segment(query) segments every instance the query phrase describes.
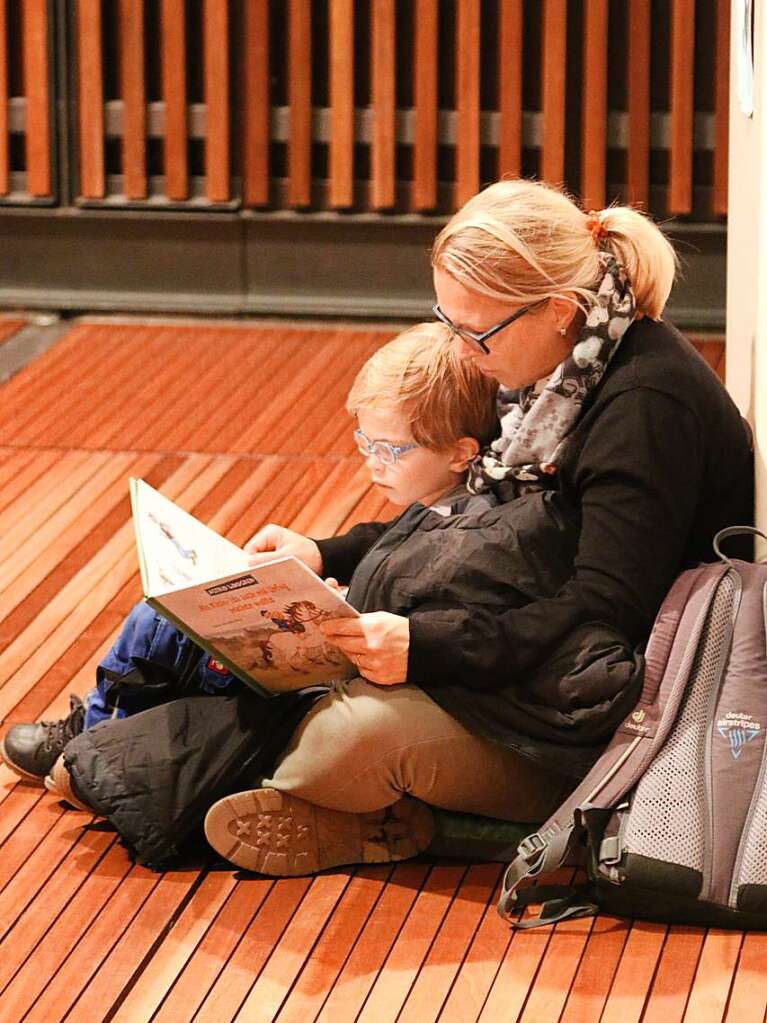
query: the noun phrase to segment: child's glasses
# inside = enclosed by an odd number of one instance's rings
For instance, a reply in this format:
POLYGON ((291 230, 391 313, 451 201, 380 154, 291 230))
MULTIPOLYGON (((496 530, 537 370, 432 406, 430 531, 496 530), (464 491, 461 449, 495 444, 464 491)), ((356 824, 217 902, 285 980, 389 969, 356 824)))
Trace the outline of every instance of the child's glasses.
POLYGON ((371 455, 383 464, 389 466, 395 465, 400 457, 404 454, 421 446, 415 442, 403 445, 395 445, 385 440, 371 440, 359 429, 355 429, 354 436, 358 450, 363 457, 367 458, 371 455))

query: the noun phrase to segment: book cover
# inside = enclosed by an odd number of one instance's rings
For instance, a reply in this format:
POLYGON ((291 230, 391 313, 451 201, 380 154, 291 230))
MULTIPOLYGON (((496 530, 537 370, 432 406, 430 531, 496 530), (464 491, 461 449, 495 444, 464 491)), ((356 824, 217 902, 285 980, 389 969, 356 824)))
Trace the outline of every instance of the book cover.
POLYGON ((293 556, 280 557, 257 567, 250 567, 247 554, 141 480, 131 479, 131 498, 143 588, 148 603, 184 631, 220 663, 257 690, 271 693, 301 688, 311 684, 352 677, 357 671, 340 650, 326 641, 318 625, 329 618, 356 617, 358 612, 309 568, 293 556))

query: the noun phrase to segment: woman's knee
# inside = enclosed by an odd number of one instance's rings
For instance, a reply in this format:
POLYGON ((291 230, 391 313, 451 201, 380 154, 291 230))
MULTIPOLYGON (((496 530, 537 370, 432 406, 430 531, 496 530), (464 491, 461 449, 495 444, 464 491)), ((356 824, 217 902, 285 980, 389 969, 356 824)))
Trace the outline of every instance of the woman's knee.
POLYGON ((278 761, 272 777, 264 783, 323 805, 360 811, 385 806, 399 798, 401 791, 389 767, 392 751, 402 745, 403 716, 411 702, 403 686, 396 695, 360 680, 354 680, 317 703, 298 728, 285 752, 278 761))

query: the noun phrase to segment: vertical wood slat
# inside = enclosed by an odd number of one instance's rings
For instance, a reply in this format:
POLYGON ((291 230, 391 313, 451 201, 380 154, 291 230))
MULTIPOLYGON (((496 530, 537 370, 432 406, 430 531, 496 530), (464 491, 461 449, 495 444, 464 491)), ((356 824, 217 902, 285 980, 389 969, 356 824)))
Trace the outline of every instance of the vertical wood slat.
POLYGON ((500 124, 498 170, 498 177, 519 176, 521 172, 522 130, 522 110, 523 106, 522 83, 523 11, 523 0, 506 0, 500 7, 499 20, 499 114, 500 124))
POLYGON ((479 190, 480 174, 480 0, 465 0, 458 7, 456 34, 456 171, 455 206, 460 207, 479 190))
POLYGON ((329 87, 331 130, 329 148, 329 205, 335 208, 353 206, 354 134, 354 13, 353 0, 331 0, 330 7, 329 72, 329 87))
POLYGON ((7 12, 5 1, 0 0, 0 194, 7 194, 10 190, 9 141, 8 105, 9 91, 8 62, 7 58, 8 50, 8 35, 7 12))
POLYGON ((288 99, 290 111, 290 120, 288 150, 288 204, 292 206, 309 206, 311 202, 311 137, 312 133, 311 84, 311 0, 289 0, 289 45, 288 66, 289 70, 288 99))
POLYGON ((103 59, 101 53, 101 5, 99 0, 78 0, 77 9, 78 43, 78 76, 80 127, 80 194, 86 198, 103 198, 105 190, 104 167, 104 112, 103 59))
POLYGON ((250 206, 267 205, 269 201, 269 152, 270 130, 269 63, 269 19, 268 0, 249 0, 244 7, 244 83, 245 89, 244 118, 244 182, 243 187, 245 203, 250 206))
POLYGON ((541 177, 546 181, 557 184, 564 182, 565 158, 566 49, 567 17, 567 0, 544 0, 543 17, 542 92, 542 111, 543 127, 541 165, 541 177))
POLYGON ((428 210, 437 206, 438 82, 438 0, 416 0, 414 34, 414 88, 415 130, 413 146, 413 178, 411 198, 411 208, 415 211, 428 210))
POLYGON ((80 192, 84 198, 93 199, 103 198, 105 194, 104 149, 104 111, 101 6, 100 0, 77 0, 79 119, 80 192))
POLYGON ((730 26, 730 0, 717 0, 716 21, 716 45, 714 78, 715 82, 715 128, 712 211, 715 214, 726 214, 728 206, 729 117, 730 26))
POLYGON ((36 197, 51 195, 51 171, 48 36, 47 0, 22 0, 22 34, 23 42, 24 92, 26 99, 26 165, 27 193, 36 197))
POLYGON ((141 200, 147 197, 146 146, 146 131, 147 127, 144 61, 144 0, 120 0, 119 9, 120 85, 123 107, 122 159, 125 197, 131 200, 141 200))
POLYGON ((161 45, 162 87, 165 110, 165 137, 164 141, 166 196, 169 200, 182 201, 188 198, 187 112, 186 101, 185 13, 183 0, 161 0, 161 45))
POLYGON ((671 87, 670 94, 671 116, 671 135, 669 169, 669 193, 668 208, 670 213, 688 213, 692 211, 693 189, 694 70, 695 0, 673 0, 671 39, 671 87))
POLYGON ((581 149, 581 195, 584 206, 588 209, 601 209, 605 206, 606 184, 606 159, 608 110, 607 95, 607 64, 608 0, 586 0, 584 16, 583 79, 583 111, 581 149))
POLYGON ((229 88, 229 41, 228 0, 204 0, 203 10, 204 56, 204 94, 207 113, 206 124, 205 157, 206 195, 210 202, 224 202, 230 199, 230 167, 229 163, 230 141, 229 88))
POLYGON ((651 6, 644 0, 629 0, 628 27, 628 79, 627 86, 628 132, 627 171, 628 201, 646 206, 649 200, 649 158, 650 154, 651 104, 650 86, 651 76, 651 6))
POLYGON ((372 75, 371 82, 371 94, 373 114, 373 128, 371 144, 371 174, 370 203, 373 210, 395 206, 396 107, 395 48, 395 0, 371 0, 372 75))

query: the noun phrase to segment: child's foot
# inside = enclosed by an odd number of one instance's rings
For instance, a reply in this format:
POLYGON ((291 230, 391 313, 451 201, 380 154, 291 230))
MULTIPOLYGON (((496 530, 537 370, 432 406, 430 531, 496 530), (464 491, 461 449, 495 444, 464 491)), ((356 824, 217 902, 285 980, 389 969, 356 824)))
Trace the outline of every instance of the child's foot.
POLYGON ((75 789, 71 776, 65 765, 63 754, 56 761, 49 775, 45 777, 44 782, 46 789, 75 808, 90 813, 95 811, 83 801, 75 789))
POLYGON ((209 842, 217 852, 232 863, 245 869, 275 876, 291 876, 309 874, 340 865, 399 861, 414 856, 428 847, 433 833, 433 817, 430 809, 423 803, 405 798, 382 810, 361 814, 346 813, 322 808, 276 790, 263 788, 243 792, 221 799, 210 808, 205 820, 205 833, 209 842))
POLYGON ((0 756, 9 768, 24 779, 41 783, 50 772, 67 743, 84 729, 85 707, 79 697, 70 694, 70 713, 61 720, 15 725, 8 730, 0 743, 0 756))

